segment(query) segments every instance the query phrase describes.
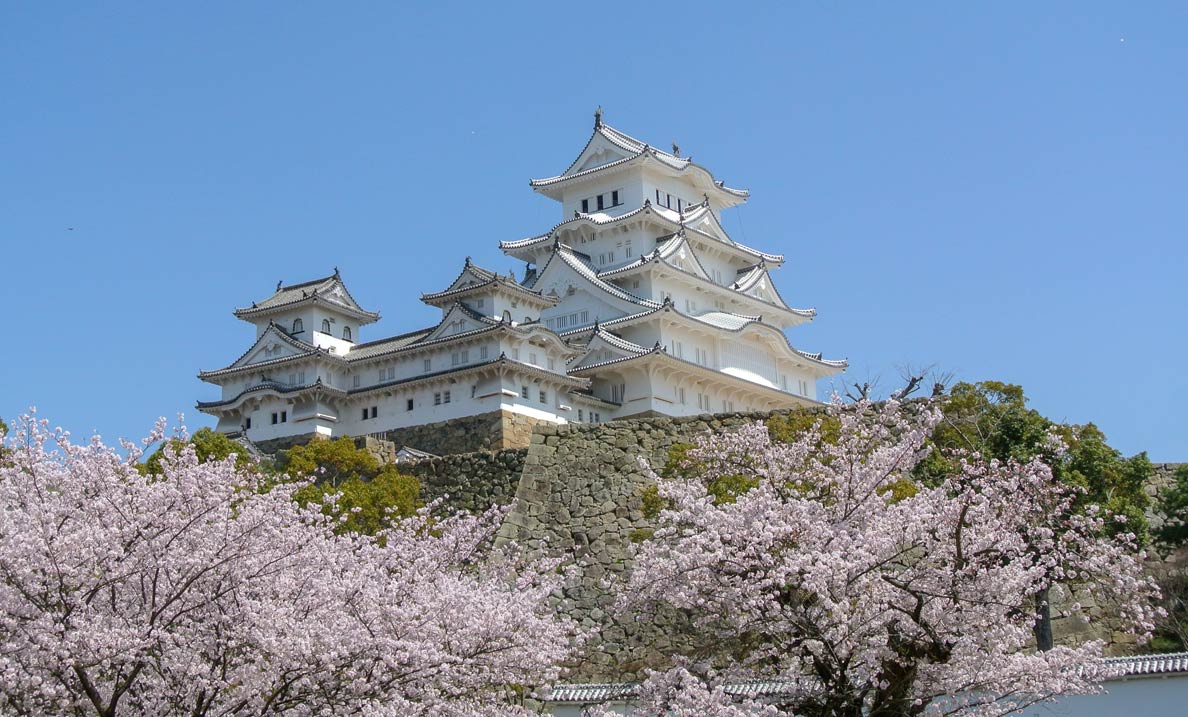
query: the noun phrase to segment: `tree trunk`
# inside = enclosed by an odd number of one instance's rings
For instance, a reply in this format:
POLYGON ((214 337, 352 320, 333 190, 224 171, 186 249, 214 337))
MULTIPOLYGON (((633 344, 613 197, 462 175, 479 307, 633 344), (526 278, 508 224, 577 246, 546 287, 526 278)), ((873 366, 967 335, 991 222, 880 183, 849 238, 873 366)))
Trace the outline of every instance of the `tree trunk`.
POLYGON ((1049 590, 1045 588, 1035 594, 1034 599, 1036 611, 1036 617, 1033 627, 1033 632, 1038 649, 1042 651, 1052 650, 1053 640, 1051 618, 1051 612, 1049 600, 1049 590))

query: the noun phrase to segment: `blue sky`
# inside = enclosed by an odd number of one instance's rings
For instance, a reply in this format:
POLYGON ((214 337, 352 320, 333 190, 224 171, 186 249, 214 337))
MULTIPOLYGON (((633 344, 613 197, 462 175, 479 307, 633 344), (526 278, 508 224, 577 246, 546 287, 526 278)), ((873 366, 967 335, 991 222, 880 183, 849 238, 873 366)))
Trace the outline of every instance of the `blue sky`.
POLYGON ((157 417, 184 412, 191 428, 211 423, 192 404, 217 394, 194 374, 228 364, 251 342, 252 329, 229 312, 269 294, 279 278, 291 283, 340 269, 357 300, 385 315, 364 340, 432 324, 436 312, 415 299, 450 282, 467 254, 493 270, 521 269, 495 243, 544 231, 561 217, 557 204, 528 190, 527 179, 563 171, 588 138, 594 106, 603 105, 608 123, 660 147, 674 141, 729 184, 752 189, 750 204, 725 213, 725 225, 742 241, 790 257, 776 278, 791 304, 819 308, 817 321, 789 333, 796 346, 852 361, 847 380, 895 382, 900 365, 936 365, 964 380, 996 379, 1023 384, 1037 409, 1060 421, 1095 421, 1126 454, 1146 449, 1156 460, 1188 460, 1187 290, 1188 184, 1188 6, 1181 3, 636 3, 123 3, 63 4, 0 3, 0 291, 10 336, 0 366, 0 416, 11 418, 28 406, 77 434, 140 437, 157 417))

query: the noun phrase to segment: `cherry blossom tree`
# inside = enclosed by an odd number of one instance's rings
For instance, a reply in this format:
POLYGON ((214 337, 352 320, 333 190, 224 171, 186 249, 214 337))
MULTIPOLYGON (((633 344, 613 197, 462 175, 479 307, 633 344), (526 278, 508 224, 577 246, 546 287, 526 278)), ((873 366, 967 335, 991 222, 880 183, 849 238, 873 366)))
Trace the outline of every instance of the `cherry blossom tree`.
MULTIPOLYGON (((668 673, 654 674, 642 688, 643 715, 793 714, 806 717, 884 717, 910 715, 999 715, 1057 694, 1091 691, 1103 677, 1100 640, 1039 651, 1031 640, 1036 611, 1033 596, 1047 589, 1061 597, 1070 585, 1142 638, 1151 632, 1157 589, 1142 571, 1143 556, 1130 532, 1106 529, 1115 517, 1075 505, 1079 489, 1055 480, 1044 462, 999 462, 963 455, 960 470, 931 485, 914 480, 912 470, 926 456, 926 440, 942 416, 930 401, 903 406, 893 400, 881 405, 834 406, 828 437, 811 430, 790 444, 775 443, 760 423, 731 434, 706 436, 688 451, 682 477, 656 480, 665 503, 653 538, 641 544, 620 607, 642 621, 658 607, 677 608, 695 616, 705 643, 690 649, 690 659, 668 673), (778 683, 780 713, 769 703, 724 698, 723 684, 759 678, 778 683)), ((1068 599, 1067 615, 1088 620, 1089 609, 1068 599)))
POLYGON ((547 607, 559 578, 556 562, 530 562, 513 552, 487 549, 501 513, 430 519, 426 510, 372 536, 335 532, 336 518, 292 499, 300 484, 268 484, 258 473, 235 469, 235 457, 201 463, 190 445, 164 451, 159 474, 143 474, 134 467, 143 450, 126 443, 124 457, 95 440, 80 446, 29 417, 14 427, 0 465, 0 712, 5 714, 162 715, 364 714, 369 715, 515 715, 525 687, 551 682, 573 643, 574 626, 547 607))

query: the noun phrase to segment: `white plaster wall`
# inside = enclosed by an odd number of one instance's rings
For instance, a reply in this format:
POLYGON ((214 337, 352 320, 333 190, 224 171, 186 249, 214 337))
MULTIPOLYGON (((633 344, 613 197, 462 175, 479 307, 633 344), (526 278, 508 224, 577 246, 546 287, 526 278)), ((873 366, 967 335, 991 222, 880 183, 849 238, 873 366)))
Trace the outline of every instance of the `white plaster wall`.
POLYGON ((587 283, 576 276, 573 282, 575 290, 574 295, 568 295, 567 291, 568 281, 558 281, 556 288, 561 298, 558 304, 541 312, 540 318, 543 323, 552 318, 563 315, 568 315, 587 310, 591 323, 596 320, 605 321, 626 315, 626 311, 618 308, 582 288, 587 283))

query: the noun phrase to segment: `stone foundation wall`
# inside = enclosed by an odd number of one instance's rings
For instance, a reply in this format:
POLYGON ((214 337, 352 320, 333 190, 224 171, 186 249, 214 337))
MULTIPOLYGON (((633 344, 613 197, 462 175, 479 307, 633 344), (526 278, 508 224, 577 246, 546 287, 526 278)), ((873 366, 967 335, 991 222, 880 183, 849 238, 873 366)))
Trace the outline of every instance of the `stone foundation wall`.
POLYGON ((774 415, 767 412, 619 420, 603 424, 539 425, 533 433, 516 495, 518 502, 500 531, 499 540, 514 540, 532 549, 573 550, 581 566, 576 581, 563 591, 572 615, 587 628, 598 628, 600 635, 587 645, 587 660, 577 667, 574 678, 615 681, 632 677, 642 668, 663 665, 663 655, 681 643, 682 635, 695 634, 681 615, 670 614, 647 626, 619 624, 613 618, 612 592, 603 584, 605 579, 624 576, 629 566, 629 549, 634 536, 653 527, 642 511, 642 494, 651 483, 639 461, 640 456, 658 468, 664 465, 671 447, 703 433, 727 431, 774 415))
POLYGON ((527 448, 497 451, 451 455, 400 465, 401 472, 414 476, 421 482, 421 499, 426 502, 442 499, 444 507, 478 513, 497 505, 505 506, 514 499, 524 466, 527 448))
POLYGON ((313 440, 317 434, 311 432, 309 433, 255 442, 252 443, 260 452, 273 456, 282 451, 284 451, 298 445, 304 445, 313 440))
POLYGON ((390 430, 371 435, 394 443, 399 447, 406 446, 437 455, 446 455, 520 448, 527 448, 533 428, 540 421, 521 414, 500 410, 446 421, 390 430))

